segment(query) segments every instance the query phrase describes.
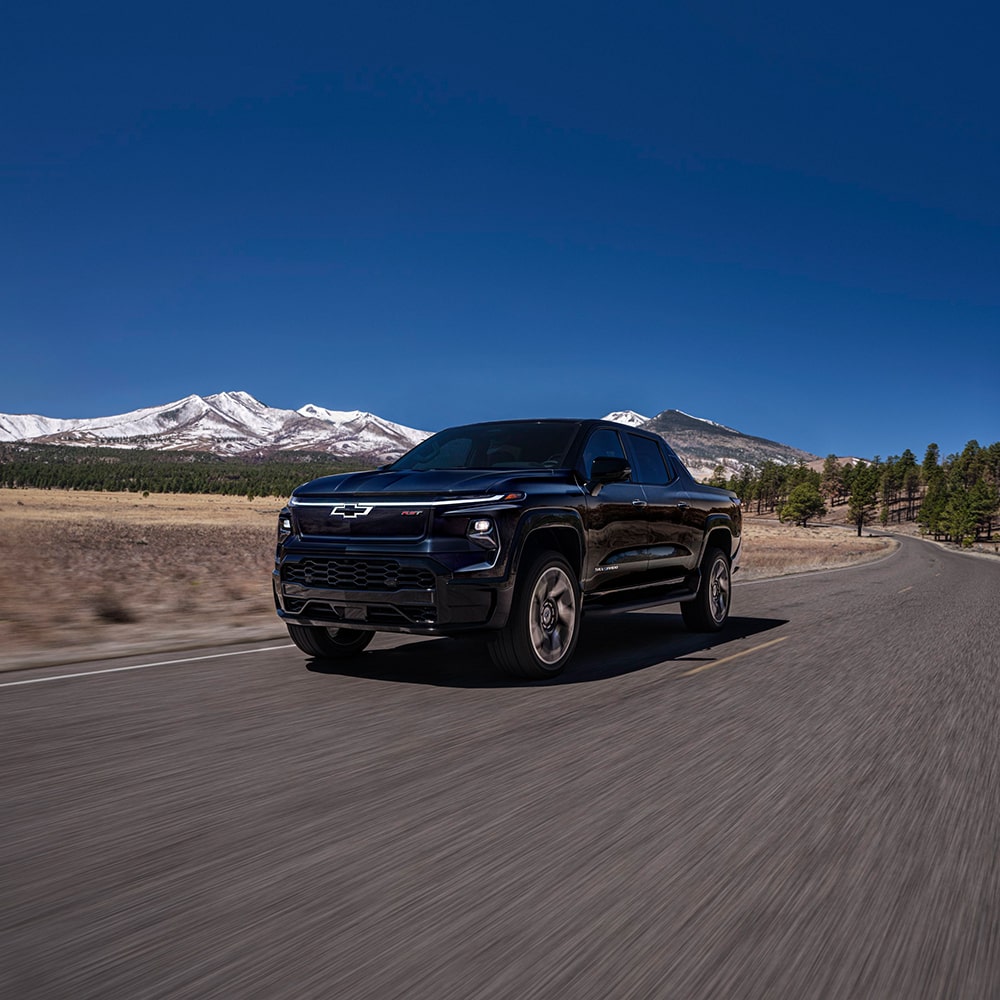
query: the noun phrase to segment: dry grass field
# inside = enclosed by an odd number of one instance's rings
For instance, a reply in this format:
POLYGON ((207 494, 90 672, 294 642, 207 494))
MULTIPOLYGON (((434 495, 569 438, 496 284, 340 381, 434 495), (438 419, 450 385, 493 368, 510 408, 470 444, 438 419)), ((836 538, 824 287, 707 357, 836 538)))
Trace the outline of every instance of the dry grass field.
POLYGON ((781 523, 775 519, 748 517, 744 521, 744 553, 737 579, 749 580, 838 567, 882 557, 898 545, 896 541, 883 535, 869 536, 868 530, 859 538, 855 529, 845 526, 816 524, 805 528, 781 523))
MULTIPOLYGON (((283 500, 210 496, 113 494, 80 492, 0 489, 0 545, 5 571, 0 578, 0 668, 188 648, 220 642, 285 637, 284 630, 274 615, 270 586, 276 516, 283 500)), ((748 517, 740 579, 752 579, 844 565, 884 555, 895 544, 891 539, 862 537, 838 527, 798 528, 748 517)))
POLYGON ((264 638, 286 634, 274 616, 270 585, 276 517, 282 501, 213 496, 113 494, 80 492, 0 489, 0 546, 6 571, 0 578, 0 668, 16 664, 204 645, 216 641, 264 638))

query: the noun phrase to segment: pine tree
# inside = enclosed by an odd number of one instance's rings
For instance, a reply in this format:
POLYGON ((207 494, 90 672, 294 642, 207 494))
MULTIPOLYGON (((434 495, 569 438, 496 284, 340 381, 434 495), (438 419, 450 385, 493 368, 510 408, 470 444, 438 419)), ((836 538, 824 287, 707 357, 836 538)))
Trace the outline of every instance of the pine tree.
POLYGON ((851 491, 848 501, 848 522, 857 526, 857 536, 861 536, 863 527, 870 519, 877 505, 879 476, 879 465, 860 462, 853 470, 851 482, 851 491))
POLYGON ((727 480, 725 467, 722 463, 718 463, 715 467, 711 476, 707 481, 707 485, 726 488, 727 484, 727 480))
POLYGON ((782 522, 791 521, 806 528, 808 519, 822 517, 828 512, 817 486, 812 482, 803 482, 793 488, 786 503, 782 506, 779 512, 779 518, 782 522))
POLYGON ((820 489, 821 495, 827 499, 830 503, 835 505, 841 501, 845 493, 841 466, 835 454, 829 454, 824 461, 823 469, 821 474, 820 489))

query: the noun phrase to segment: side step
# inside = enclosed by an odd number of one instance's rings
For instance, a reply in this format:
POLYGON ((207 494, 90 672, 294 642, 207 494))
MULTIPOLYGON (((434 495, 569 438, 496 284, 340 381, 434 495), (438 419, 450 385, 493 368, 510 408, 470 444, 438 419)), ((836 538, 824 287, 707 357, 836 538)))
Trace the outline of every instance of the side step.
POLYGON ((692 600, 697 596, 701 575, 700 570, 696 570, 677 583, 644 588, 640 591, 633 590, 617 593, 602 593, 584 597, 583 608, 584 613, 621 612, 692 600))

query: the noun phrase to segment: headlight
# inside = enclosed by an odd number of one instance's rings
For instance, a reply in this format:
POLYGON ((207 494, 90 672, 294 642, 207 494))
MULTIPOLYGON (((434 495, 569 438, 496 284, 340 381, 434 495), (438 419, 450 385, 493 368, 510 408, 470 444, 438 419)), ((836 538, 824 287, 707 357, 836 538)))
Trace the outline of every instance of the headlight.
POLYGON ((292 532, 292 524, 290 515, 283 513, 279 515, 278 524, 278 539, 280 541, 289 536, 292 532))
POLYGON ((467 530, 467 535, 470 541, 483 548, 491 550, 496 550, 498 546, 495 522, 490 518, 484 517, 470 518, 467 530))

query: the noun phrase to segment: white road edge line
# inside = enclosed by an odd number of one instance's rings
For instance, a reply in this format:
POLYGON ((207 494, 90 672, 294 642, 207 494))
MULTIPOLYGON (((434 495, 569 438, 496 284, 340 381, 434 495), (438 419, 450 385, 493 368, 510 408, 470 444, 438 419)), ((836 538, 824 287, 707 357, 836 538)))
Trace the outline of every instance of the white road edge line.
POLYGON ((286 644, 281 646, 258 649, 236 651, 172 660, 79 672, 68 674, 31 678, 8 682, 0 682, 0 688, 40 683, 106 674, 138 670, 164 666, 189 663, 219 658, 275 651, 294 648, 294 644, 286 644))

